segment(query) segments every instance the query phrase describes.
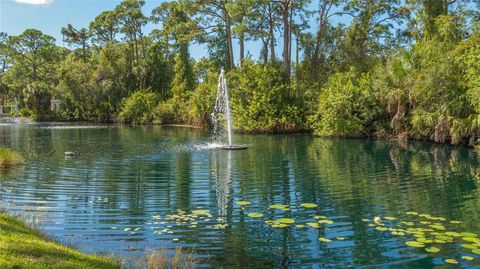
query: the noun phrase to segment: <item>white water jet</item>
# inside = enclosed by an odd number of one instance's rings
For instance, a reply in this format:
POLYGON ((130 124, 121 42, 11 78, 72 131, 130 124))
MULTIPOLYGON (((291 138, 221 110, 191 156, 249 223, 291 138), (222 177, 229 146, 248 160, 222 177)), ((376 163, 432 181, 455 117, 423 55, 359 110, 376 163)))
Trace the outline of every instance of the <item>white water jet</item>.
POLYGON ((213 126, 214 140, 220 143, 224 135, 226 129, 228 145, 220 148, 229 149, 243 149, 247 147, 244 145, 234 145, 232 142, 232 125, 233 125, 230 106, 230 101, 225 73, 226 72, 222 69, 220 73, 218 81, 217 94, 214 110, 211 115, 211 118, 213 126))

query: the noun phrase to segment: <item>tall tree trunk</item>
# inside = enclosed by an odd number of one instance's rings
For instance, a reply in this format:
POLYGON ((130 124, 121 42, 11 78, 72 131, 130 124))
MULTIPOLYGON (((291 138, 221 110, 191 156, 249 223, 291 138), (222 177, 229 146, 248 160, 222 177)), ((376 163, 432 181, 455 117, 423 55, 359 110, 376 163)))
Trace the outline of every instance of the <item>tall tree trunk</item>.
POLYGON ((290 76, 290 62, 289 58, 290 36, 289 12, 289 0, 283 0, 283 8, 282 12, 283 22, 283 56, 284 74, 286 79, 288 80, 290 76))
POLYGON ((244 40, 245 36, 243 30, 242 30, 239 35, 240 54, 240 65, 243 66, 243 62, 245 55, 244 53, 245 39, 244 40))
POLYGON ((270 3, 269 6, 268 10, 269 14, 269 37, 270 45, 271 61, 274 62, 275 60, 275 46, 274 27, 275 27, 274 23, 274 18, 273 14, 272 3, 270 3))
POLYGON ((285 77, 288 81, 290 77, 291 68, 290 63, 291 60, 289 51, 290 49, 290 17, 289 13, 290 9, 290 0, 283 0, 283 8, 282 12, 283 18, 283 40, 284 38, 283 47, 284 67, 285 77))
POLYGON ((226 29, 227 52, 228 60, 227 58, 228 64, 228 70, 230 70, 234 69, 234 64, 233 49, 232 34, 231 29, 231 25, 230 18, 227 12, 226 11, 224 15, 225 19, 226 29))

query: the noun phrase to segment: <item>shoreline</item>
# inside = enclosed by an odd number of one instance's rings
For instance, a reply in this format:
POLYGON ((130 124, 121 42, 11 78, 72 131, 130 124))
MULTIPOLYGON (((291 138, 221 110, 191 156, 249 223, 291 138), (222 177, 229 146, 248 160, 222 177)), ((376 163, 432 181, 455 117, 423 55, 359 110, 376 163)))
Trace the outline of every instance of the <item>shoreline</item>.
POLYGON ((27 222, 20 217, 0 211, 0 243, 0 268, 94 268, 117 269, 121 269, 121 264, 116 258, 91 254, 87 254, 61 243, 49 237, 37 227, 27 222))
MULTIPOLYGON (((325 138, 340 139, 344 138, 347 139, 369 139, 393 142, 394 141, 410 140, 420 142, 430 142, 436 144, 441 144, 453 146, 462 146, 470 148, 477 148, 480 144, 477 142, 472 144, 470 141, 456 144, 452 144, 450 140, 446 140, 445 142, 437 142, 432 139, 426 138, 418 138, 412 137, 406 132, 397 134, 381 133, 376 133, 360 136, 337 136, 333 135, 329 136, 316 135, 312 129, 304 128, 275 128, 270 130, 248 130, 234 129, 234 132, 241 134, 246 134, 253 135, 257 134, 272 135, 295 134, 311 134, 315 137, 325 138)), ((97 125, 142 126, 160 126, 175 127, 188 128, 200 130, 204 130, 208 128, 202 125, 175 123, 155 124, 157 123, 141 124, 129 124, 114 122, 77 121, 34 121, 29 118, 29 121, 20 123, 21 124, 29 125, 37 123, 44 124, 64 124, 75 123, 97 125)), ((478 138, 479 142, 480 138, 478 138)))

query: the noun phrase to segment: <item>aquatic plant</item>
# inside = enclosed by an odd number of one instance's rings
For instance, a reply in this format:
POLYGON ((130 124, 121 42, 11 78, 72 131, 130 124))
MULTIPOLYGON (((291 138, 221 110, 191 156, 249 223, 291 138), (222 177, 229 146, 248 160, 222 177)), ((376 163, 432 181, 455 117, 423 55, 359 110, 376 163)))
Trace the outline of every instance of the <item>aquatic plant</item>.
POLYGON ((17 152, 11 149, 5 148, 0 148, 0 169, 3 169, 11 167, 23 163, 23 157, 17 152))

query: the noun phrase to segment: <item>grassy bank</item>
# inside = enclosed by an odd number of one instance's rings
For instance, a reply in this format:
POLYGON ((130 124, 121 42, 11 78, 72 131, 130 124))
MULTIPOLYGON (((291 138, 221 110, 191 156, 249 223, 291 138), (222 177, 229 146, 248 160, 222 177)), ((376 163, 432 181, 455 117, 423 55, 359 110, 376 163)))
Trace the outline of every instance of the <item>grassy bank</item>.
POLYGON ((23 163, 23 159, 19 152, 6 148, 0 148, 0 169, 4 169, 10 167, 23 163))
POLYGON ((39 231, 27 225, 21 220, 15 217, 0 212, 0 268, 32 269, 53 268, 113 268, 122 268, 112 258, 108 258, 84 254, 71 248, 56 243, 42 235, 39 231))

